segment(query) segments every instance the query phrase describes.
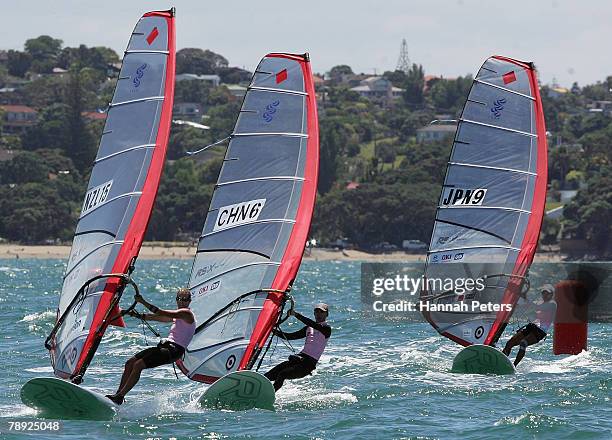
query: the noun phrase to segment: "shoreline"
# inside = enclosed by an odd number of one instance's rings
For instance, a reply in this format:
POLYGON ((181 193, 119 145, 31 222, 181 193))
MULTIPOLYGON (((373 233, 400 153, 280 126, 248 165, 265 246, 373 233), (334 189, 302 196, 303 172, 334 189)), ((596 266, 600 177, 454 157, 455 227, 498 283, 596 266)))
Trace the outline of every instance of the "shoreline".
MULTIPOLYGON (((305 261, 331 261, 335 260, 344 261, 389 262, 425 262, 425 254, 410 254, 402 252, 396 252, 385 254, 373 254, 357 250, 337 250, 329 248, 315 248, 306 251, 304 257, 305 261)), ((67 259, 70 252, 71 246, 65 245, 32 245, 0 244, 0 259, 67 259)), ((196 246, 181 243, 145 242, 139 254, 139 259, 151 260, 156 259, 172 259, 189 260, 194 258, 196 246)), ((534 261, 539 262, 563 262, 563 256, 557 253, 536 254, 534 261)))

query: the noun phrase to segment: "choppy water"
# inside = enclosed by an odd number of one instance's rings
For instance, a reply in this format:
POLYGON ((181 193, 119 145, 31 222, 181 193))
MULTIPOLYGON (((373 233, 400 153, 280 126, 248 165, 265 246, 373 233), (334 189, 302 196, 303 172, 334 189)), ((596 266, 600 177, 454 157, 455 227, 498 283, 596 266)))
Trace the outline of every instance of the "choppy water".
MULTIPOLYGON (((26 436, 34 438, 109 439, 132 438, 257 438, 351 439, 364 438, 451 438, 474 439, 570 438, 575 439, 612 438, 612 338, 609 324, 590 324, 589 351, 576 356, 553 357, 550 339, 530 349, 516 376, 492 377, 448 374, 454 355, 458 350, 456 345, 436 335, 428 325, 397 320, 380 320, 364 314, 360 301, 360 264, 341 262, 304 262, 293 292, 298 301, 297 310, 307 313, 314 302, 325 301, 332 305, 329 321, 334 329, 332 339, 315 373, 307 378, 290 382, 277 394, 277 412, 259 411, 237 412, 203 410, 195 404, 204 387, 181 376, 176 380, 171 367, 147 370, 115 420, 109 422, 65 421, 59 434, 37 432, 26 436)), ((36 413, 22 404, 19 397, 20 388, 29 378, 53 374, 42 342, 53 325, 64 262, 57 260, 0 260, 0 357, 4 379, 0 385, 0 438, 22 438, 24 434, 6 434, 7 422, 13 420, 36 420, 36 413)), ((145 338, 140 327, 109 330, 86 376, 85 384, 106 392, 115 390, 125 361, 136 351, 156 342, 150 335, 145 338)), ((186 261, 139 261, 135 276, 145 296, 160 306, 173 306, 174 288, 186 283, 191 264, 186 261)), ((271 359, 266 358, 264 365, 276 364, 291 352, 279 343, 271 359)))

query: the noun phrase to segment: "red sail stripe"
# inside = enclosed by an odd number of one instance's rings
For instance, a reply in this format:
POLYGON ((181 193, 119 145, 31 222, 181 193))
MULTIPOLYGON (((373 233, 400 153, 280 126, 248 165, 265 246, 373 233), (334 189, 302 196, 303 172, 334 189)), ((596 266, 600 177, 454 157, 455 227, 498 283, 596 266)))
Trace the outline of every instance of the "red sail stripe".
MULTIPOLYGON (((150 217, 157 192, 165 158, 170 129, 174 94, 175 50, 175 40, 174 17, 170 11, 156 12, 146 13, 143 17, 152 16, 165 17, 168 28, 168 52, 164 97, 155 147, 145 183, 131 222, 126 233, 124 242, 119 252, 112 270, 113 273, 126 273, 131 261, 139 252, 150 217)), ((106 284, 105 289, 101 297, 80 357, 74 371, 79 371, 92 349, 97 347, 109 323, 103 326, 96 332, 108 310, 117 288, 117 281, 111 281, 106 284)))

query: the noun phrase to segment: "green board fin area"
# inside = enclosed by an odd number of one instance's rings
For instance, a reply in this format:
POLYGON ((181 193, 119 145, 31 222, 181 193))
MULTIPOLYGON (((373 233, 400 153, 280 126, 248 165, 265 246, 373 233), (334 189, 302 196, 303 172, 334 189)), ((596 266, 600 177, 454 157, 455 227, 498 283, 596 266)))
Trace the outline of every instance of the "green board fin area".
POLYGON ((270 381, 264 376, 256 372, 245 370, 230 373, 224 376, 214 383, 208 388, 200 399, 200 404, 204 407, 215 409, 227 409, 237 411, 241 411, 256 408, 270 410, 274 410, 275 392, 274 388, 270 381))
POLYGON ((488 374, 503 375, 515 373, 515 368, 513 364, 505 354, 493 347, 486 345, 477 344, 466 347, 458 353, 454 359, 451 371, 452 373, 475 374, 488 374))
POLYGON ((39 411, 39 416, 48 418, 67 419, 110 420, 116 413, 118 406, 101 394, 74 384, 63 379, 45 377, 31 379, 21 388, 21 399, 24 404, 39 411))

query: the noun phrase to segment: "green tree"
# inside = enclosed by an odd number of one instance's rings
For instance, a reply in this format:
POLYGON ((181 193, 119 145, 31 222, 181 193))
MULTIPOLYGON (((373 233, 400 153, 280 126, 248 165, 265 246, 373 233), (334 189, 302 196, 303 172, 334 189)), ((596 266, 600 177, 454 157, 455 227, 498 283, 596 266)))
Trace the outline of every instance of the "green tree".
POLYGON ((4 213, 0 220, 0 235, 9 239, 26 243, 36 243, 48 239, 69 239, 74 229, 76 218, 73 204, 61 197, 54 185, 47 183, 25 183, 14 187, 4 186, 0 187, 0 212, 4 213))
POLYGON ((66 91, 66 101, 68 105, 66 115, 66 120, 68 128, 68 142, 66 146, 67 155, 71 158, 74 163, 79 170, 83 170, 87 167, 91 166, 96 154, 96 142, 84 121, 82 115, 84 109, 84 90, 81 79, 82 75, 81 71, 77 68, 73 68, 70 72, 69 82, 66 91))
POLYGON ((211 87, 207 82, 198 80, 189 80, 187 81, 178 81, 175 86, 174 98, 175 102, 195 102, 200 104, 206 109, 211 92, 211 87))
POLYGON ((339 65, 332 67, 328 74, 328 75, 331 80, 333 84, 338 84, 342 82, 343 76, 348 75, 353 75, 353 72, 350 66, 346 65, 339 65))
POLYGON ((179 74, 183 73, 204 74, 215 74, 221 69, 228 67, 228 61, 224 57, 209 50, 204 50, 197 48, 185 48, 178 51, 176 55, 176 73, 179 74))
POLYGON ((564 207, 564 234, 574 238, 585 239, 593 253, 601 257, 607 257, 612 255, 612 224, 608 221, 612 216, 612 170, 608 169, 602 174, 595 175, 589 180, 586 188, 580 190, 571 202, 564 207))
POLYGON ((402 87, 403 87, 407 79, 407 76, 405 72, 400 70, 396 70, 392 72, 388 71, 384 72, 383 77, 387 79, 391 82, 393 86, 401 88, 402 87))
POLYGON ((556 219, 552 219, 547 216, 544 216, 542 225, 541 229, 540 240, 540 245, 546 245, 550 246, 558 243, 558 238, 561 227, 560 221, 556 219))
POLYGON ((57 60, 57 65, 65 69, 70 69, 74 64, 81 68, 88 67, 100 71, 105 75, 108 64, 119 62, 119 57, 112 49, 104 47, 95 47, 89 48, 85 45, 81 44, 78 48, 67 47, 61 50, 57 60))
POLYGON ((252 73, 246 70, 236 67, 221 67, 216 69, 216 73, 220 76, 222 83, 229 84, 233 84, 244 83, 249 82, 252 76, 252 73))
POLYGON ((26 83, 20 91, 25 101, 31 106, 39 108, 44 107, 51 106, 55 104, 65 103, 65 97, 66 79, 58 76, 46 76, 26 83))
POLYGON ((371 247, 378 243, 385 241, 399 245, 407 237, 413 237, 426 241, 430 238, 435 213, 437 196, 439 195, 439 185, 421 184, 415 185, 390 185, 364 184, 354 190, 335 189, 319 198, 315 211, 312 234, 321 241, 329 243, 339 237, 346 236, 353 243, 365 248, 371 247))
POLYGON ((159 188, 158 195, 148 231, 147 238, 155 240, 173 240, 187 236, 196 237, 201 230, 210 202, 214 185, 200 180, 198 171, 199 165, 189 157, 175 161, 167 166, 159 188))
POLYGON ((420 65, 413 64, 411 68, 408 72, 404 84, 404 100, 407 105, 414 108, 421 106, 424 102, 424 88, 425 84, 424 79, 424 71, 422 66, 420 65))
POLYGON ((434 107, 439 111, 458 113, 462 108, 471 87, 473 79, 470 75, 466 77, 460 77, 454 80, 440 79, 433 83, 429 90, 429 96, 431 97, 434 107))
POLYGON ((7 62, 8 72, 11 75, 23 78, 28 70, 29 70, 32 63, 32 57, 29 53, 25 52, 17 51, 13 50, 9 50, 7 54, 8 60, 7 62))
POLYGON ((50 73, 56 65, 57 59, 60 53, 62 44, 62 40, 56 39, 46 35, 43 35, 36 38, 27 40, 25 44, 25 50, 32 58, 32 64, 31 68, 34 72, 43 73, 50 73))
POLYGON ((54 104, 44 109, 39 115, 39 122, 23 134, 22 141, 24 149, 33 150, 41 148, 58 148, 67 151, 67 146, 70 141, 68 119, 69 107, 64 104, 54 104))
POLYGON ((5 162, 0 162, 0 183, 5 184, 17 184, 31 182, 43 182, 48 180, 49 169, 42 157, 37 154, 32 152, 24 151, 14 157, 10 160, 5 162))

